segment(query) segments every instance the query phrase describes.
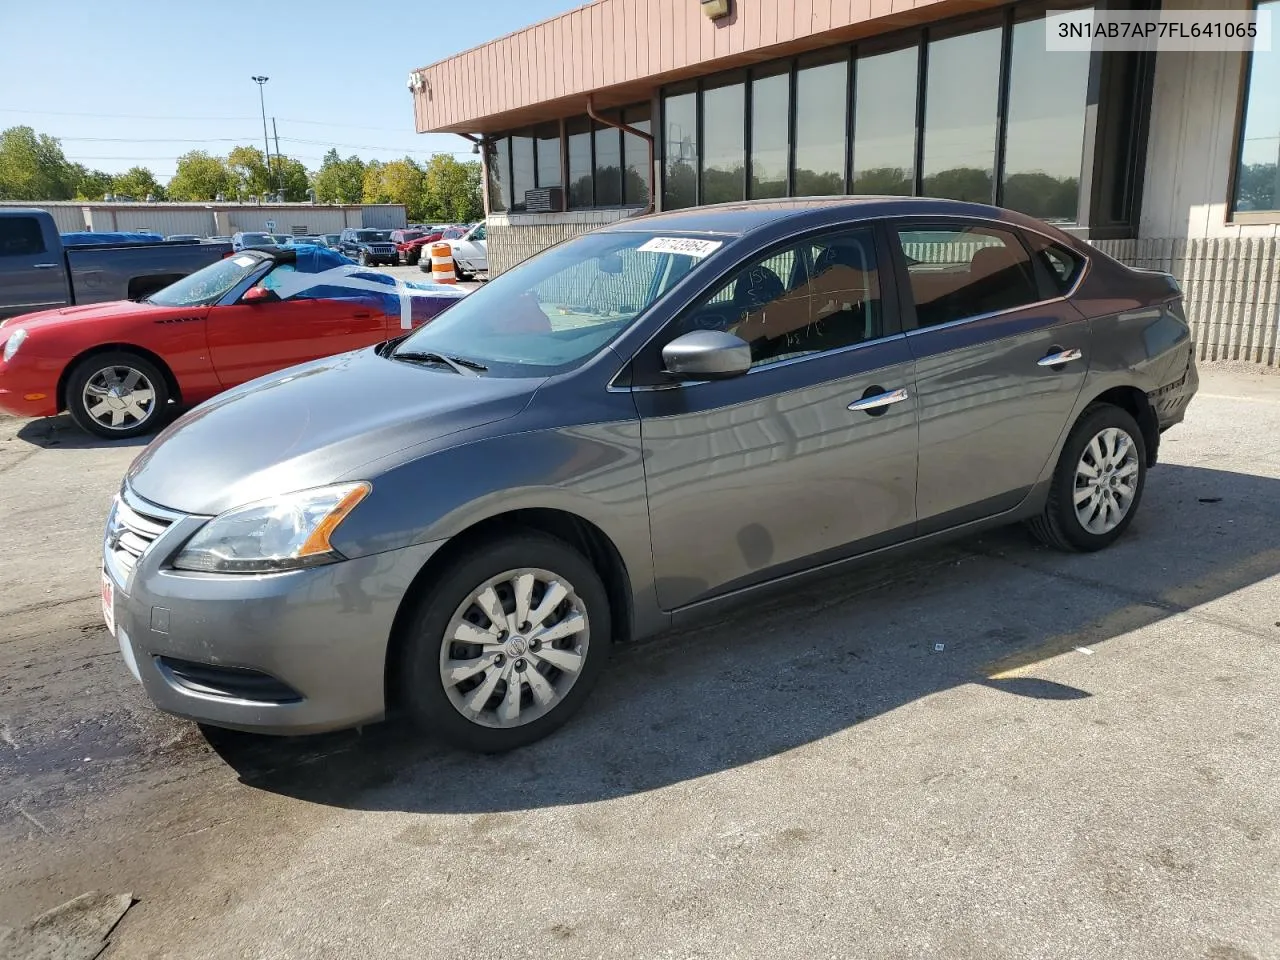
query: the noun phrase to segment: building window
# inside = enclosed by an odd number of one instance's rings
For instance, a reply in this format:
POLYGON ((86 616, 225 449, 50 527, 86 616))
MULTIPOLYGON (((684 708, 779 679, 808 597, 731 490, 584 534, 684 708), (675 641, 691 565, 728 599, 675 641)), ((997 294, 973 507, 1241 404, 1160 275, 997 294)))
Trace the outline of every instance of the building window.
POLYGON ((697 113, 696 92, 691 91, 669 94, 663 103, 664 124, 664 180, 663 209, 671 209, 692 206, 697 203, 696 183, 698 158, 697 113))
POLYGON ((536 153, 537 187, 542 188, 561 186, 561 168, 560 141, 558 125, 549 124, 538 128, 536 135, 536 153))
POLYGON ((848 61, 843 55, 839 60, 808 66, 802 61, 796 73, 796 91, 794 195, 801 196, 845 194, 845 170, 848 61))
MULTIPOLYGON (((623 132, 623 159, 624 165, 623 204, 630 206, 646 206, 650 203, 649 184, 651 178, 649 144, 644 138, 623 132)), ((623 111, 622 118, 625 124, 646 133, 651 133, 650 107, 646 104, 640 106, 627 108, 623 111)))
POLYGON ((992 203, 1002 39, 1002 29, 998 27, 929 42, 923 138, 923 192, 926 196, 992 203))
POLYGON ((525 211, 525 192, 535 188, 535 172, 534 139, 529 136, 511 136, 510 143, 512 166, 512 190, 513 196, 510 208, 514 211, 525 211))
MULTIPOLYGON (((1236 212, 1280 211, 1280 51, 1273 47, 1270 51, 1255 50, 1251 53, 1235 183, 1234 208, 1236 212)), ((1258 11, 1272 11, 1273 23, 1280 21, 1280 0, 1268 0, 1257 5, 1258 11)))
POLYGON ((1089 51, 1045 53, 1044 20, 1040 18, 1016 23, 1012 30, 1006 139, 1001 205, 1050 222, 1076 222, 1078 218, 1079 182, 1084 144, 1090 60, 1089 51))
POLYGON ((785 65, 768 74, 754 76, 751 85, 751 150, 749 196, 753 199, 786 197, 788 184, 790 79, 790 67, 785 65))
POLYGON ((489 208, 491 212, 502 212, 508 210, 511 204, 510 181, 510 159, 509 142, 506 137, 490 143, 486 157, 487 165, 489 208))
POLYGON ((567 201, 570 209, 590 208, 594 204, 593 185, 593 170, 591 124, 588 118, 583 117, 568 121, 566 126, 568 153, 568 178, 567 201))
POLYGON ((700 200, 704 204, 739 201, 745 198, 745 85, 741 81, 705 87, 702 94, 702 157, 703 161, 700 200))
POLYGON ((620 131, 615 127, 597 123, 594 133, 595 165, 595 205, 602 207, 617 207, 622 205, 622 165, 620 131))
POLYGON ((856 194, 885 195, 911 195, 914 191, 917 95, 918 47, 914 47, 860 58, 856 61, 852 192, 856 194))

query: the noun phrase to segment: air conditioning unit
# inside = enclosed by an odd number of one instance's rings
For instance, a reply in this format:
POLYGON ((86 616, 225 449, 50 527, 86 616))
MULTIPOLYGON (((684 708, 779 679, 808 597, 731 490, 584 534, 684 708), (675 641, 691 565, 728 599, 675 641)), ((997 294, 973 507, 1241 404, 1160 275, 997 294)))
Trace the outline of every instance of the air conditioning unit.
POLYGON ((561 187, 548 187, 525 191, 524 198, 526 212, 534 213, 559 212, 564 209, 563 200, 563 191, 561 187))

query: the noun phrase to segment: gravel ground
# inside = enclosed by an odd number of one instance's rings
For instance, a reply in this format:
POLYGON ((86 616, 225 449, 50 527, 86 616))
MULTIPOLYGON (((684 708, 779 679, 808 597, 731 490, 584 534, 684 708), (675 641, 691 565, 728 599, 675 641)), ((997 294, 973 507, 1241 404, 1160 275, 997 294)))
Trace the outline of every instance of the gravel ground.
POLYGON ((0 520, 8 552, 0 576, 0 922, 12 926, 84 892, 131 893, 138 901, 114 932, 105 958, 570 957, 994 957, 1249 960, 1280 957, 1280 540, 1280 378, 1207 366, 1187 423, 1170 432, 1129 536, 1098 556, 1064 556, 1036 547, 1016 528, 921 553, 887 566, 816 582, 718 623, 622 650, 585 710, 557 736, 511 756, 479 759, 450 751, 389 724, 322 738, 273 740, 208 731, 153 711, 124 668, 97 610, 97 559, 102 516, 137 445, 99 445, 65 422, 0 420, 0 520))

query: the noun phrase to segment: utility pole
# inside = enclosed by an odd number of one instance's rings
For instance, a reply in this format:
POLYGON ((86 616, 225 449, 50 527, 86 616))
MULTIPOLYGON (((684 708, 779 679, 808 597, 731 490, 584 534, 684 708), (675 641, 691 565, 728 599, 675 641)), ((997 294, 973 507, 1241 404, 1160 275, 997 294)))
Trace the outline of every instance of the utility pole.
POLYGON ((264 153, 267 166, 268 180, 268 185, 270 181, 270 151, 268 143, 267 127, 265 111, 265 103, 264 99, 263 88, 269 77, 256 75, 250 78, 257 83, 259 87, 260 97, 260 105, 262 113, 264 138, 264 153))
POLYGON ((283 174, 279 144, 278 131, 276 125, 276 118, 272 116, 272 125, 277 163, 276 179, 278 191, 283 191, 283 185, 282 178, 283 174))

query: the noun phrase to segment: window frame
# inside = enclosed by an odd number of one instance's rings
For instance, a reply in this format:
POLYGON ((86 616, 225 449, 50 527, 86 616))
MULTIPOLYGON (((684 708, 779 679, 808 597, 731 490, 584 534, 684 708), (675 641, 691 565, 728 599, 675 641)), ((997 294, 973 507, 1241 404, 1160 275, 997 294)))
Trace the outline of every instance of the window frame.
MULTIPOLYGON (((1052 289, 1052 280, 1047 275, 1045 267, 1038 261, 1024 234, 1024 227, 1009 222, 962 215, 921 215, 884 218, 883 227, 892 258, 893 277, 898 293, 897 301, 903 331, 907 336, 956 327, 993 317, 1027 310, 1070 298, 1088 271, 1088 258, 1074 250, 1085 262, 1067 293, 1059 293, 1052 289), (960 225, 996 230, 1013 236, 1031 264, 1037 299, 1024 304, 921 327, 918 322, 914 298, 910 294, 910 275, 901 245, 894 236, 899 229, 937 227, 953 228, 960 225)), ((1061 242, 1040 234, 1059 246, 1061 242)))
POLYGON ((878 345, 903 336, 906 331, 902 321, 901 303, 883 218, 870 218, 813 227, 784 237, 742 253, 700 284, 671 315, 667 321, 632 352, 629 358, 609 381, 608 389, 633 390, 662 390, 686 388, 712 382, 705 380, 677 380, 666 372, 661 363, 661 349, 675 337, 668 334, 683 324, 687 317, 739 273, 756 262, 770 259, 794 247, 812 243, 821 237, 864 229, 870 233, 873 240, 883 322, 880 337, 838 348, 751 367, 743 376, 751 376, 878 345))
MULTIPOLYGON (((1244 59, 1238 83, 1238 94, 1236 103, 1231 164, 1228 174, 1225 222, 1230 224, 1251 225, 1271 225, 1280 223, 1280 196, 1276 200, 1276 210, 1241 211, 1237 209, 1237 191, 1244 144, 1245 122, 1251 85, 1251 77, 1256 51, 1250 49, 1244 59)), ((1261 0, 1251 0, 1247 9, 1256 14, 1261 5, 1261 0)))

